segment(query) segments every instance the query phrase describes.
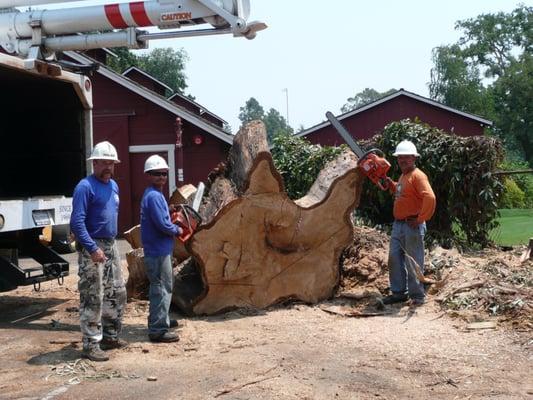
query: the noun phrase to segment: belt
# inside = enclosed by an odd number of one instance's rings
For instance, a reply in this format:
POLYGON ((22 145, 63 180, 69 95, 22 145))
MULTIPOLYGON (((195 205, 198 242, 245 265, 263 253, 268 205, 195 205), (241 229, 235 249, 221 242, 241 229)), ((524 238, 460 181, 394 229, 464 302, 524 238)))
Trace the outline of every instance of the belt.
POLYGON ((415 220, 419 217, 416 215, 412 215, 414 216, 409 216, 403 219, 395 219, 395 222, 406 222, 414 220, 415 220))

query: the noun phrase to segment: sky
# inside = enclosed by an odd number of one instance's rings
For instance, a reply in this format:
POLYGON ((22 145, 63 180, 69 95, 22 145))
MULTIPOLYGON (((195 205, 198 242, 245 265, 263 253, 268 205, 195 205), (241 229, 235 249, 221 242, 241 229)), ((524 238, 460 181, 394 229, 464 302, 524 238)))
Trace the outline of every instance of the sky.
MULTIPOLYGON (((294 129, 307 128, 324 120, 326 110, 338 114, 348 98, 369 87, 380 92, 402 88, 423 96, 429 96, 428 84, 430 80, 432 48, 455 43, 462 33, 454 29, 456 21, 475 17, 483 13, 510 12, 519 4, 520 0, 366 0, 250 0, 251 10, 249 21, 260 20, 268 24, 268 29, 258 33, 254 41, 227 35, 150 41, 150 49, 157 47, 172 47, 185 50, 189 57, 185 71, 188 86, 186 93, 195 96, 196 101, 228 122, 235 134, 240 126, 239 110, 251 96, 256 98, 266 111, 274 107, 286 118, 294 129)), ((521 2, 533 6, 533 0, 521 2)))
POLYGON ((429 96, 428 85, 430 78, 432 48, 457 42, 461 33, 453 28, 456 21, 475 17, 483 13, 508 12, 513 10, 519 2, 510 0, 371 0, 364 1, 354 0, 251 0, 251 20, 261 20, 269 26, 267 30, 259 32, 254 40, 226 36, 193 38, 170 41, 152 41, 150 47, 182 47, 189 55, 186 71, 188 87, 187 92, 195 96, 198 102, 227 121, 235 134, 240 126, 239 110, 251 96, 256 98, 266 111, 273 107, 287 118, 287 104, 289 124, 296 130, 301 126, 307 128, 325 120, 325 112, 329 110, 337 114, 348 99, 366 88, 372 88, 380 92, 393 88, 403 88, 423 96, 429 96))

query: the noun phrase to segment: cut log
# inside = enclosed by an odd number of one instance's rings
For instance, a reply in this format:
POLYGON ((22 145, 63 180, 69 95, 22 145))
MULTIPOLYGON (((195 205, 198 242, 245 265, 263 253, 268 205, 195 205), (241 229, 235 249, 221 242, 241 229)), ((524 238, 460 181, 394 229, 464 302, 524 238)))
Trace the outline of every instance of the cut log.
POLYGON ((128 251, 126 254, 129 276, 126 285, 127 297, 128 301, 132 299, 148 299, 149 283, 144 264, 144 253, 142 247, 128 251))
POLYGON ((357 157, 351 152, 345 152, 325 167, 306 196, 296 201, 290 200, 284 190, 282 178, 275 168, 268 147, 264 125, 260 122, 252 122, 241 129, 235 138, 226 166, 217 176, 211 177, 208 194, 204 198, 200 211, 205 222, 187 245, 189 251, 193 256, 176 276, 173 303, 189 314, 211 314, 238 307, 263 308, 290 298, 312 303, 331 297, 339 280, 339 259, 341 252, 353 239, 353 227, 349 216, 358 203, 363 177, 356 168, 357 157))

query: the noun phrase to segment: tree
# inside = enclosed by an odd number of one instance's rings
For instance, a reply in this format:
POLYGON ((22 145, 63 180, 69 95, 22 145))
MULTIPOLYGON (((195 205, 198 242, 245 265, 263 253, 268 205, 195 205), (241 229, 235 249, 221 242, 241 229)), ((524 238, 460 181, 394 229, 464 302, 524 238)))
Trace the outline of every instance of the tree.
POLYGON ((186 76, 184 72, 185 64, 188 59, 187 53, 183 49, 177 50, 170 48, 156 48, 151 52, 138 57, 139 62, 139 66, 142 70, 155 77, 162 82, 171 87, 174 92, 183 93, 187 87, 186 80, 186 76))
POLYGON ((494 121, 493 132, 502 138, 508 151, 517 154, 533 167, 533 140, 531 110, 533 87, 532 53, 533 49, 533 7, 521 5, 510 13, 482 14, 475 18, 456 22, 456 29, 462 30, 463 34, 456 44, 436 48, 433 53, 434 67, 431 72, 430 93, 431 97, 448 105, 465 111, 481 115, 494 121))
POLYGON ((264 116, 264 109, 254 97, 252 97, 248 100, 247 100, 244 106, 240 108, 240 112, 238 118, 243 123, 249 122, 253 120, 263 120, 264 116))
POLYGON ((272 143, 273 138, 278 135, 293 135, 293 129, 287 123, 285 118, 275 109, 271 108, 265 116, 264 115, 263 122, 265 123, 267 134, 268 143, 272 143))
POLYGON ((288 125, 286 120, 276 109, 272 108, 265 114, 264 109, 254 97, 251 97, 240 110, 239 117, 240 121, 244 124, 253 120, 261 120, 265 125, 267 133, 268 142, 272 143, 274 137, 278 135, 293 135, 293 128, 288 125))
POLYGON ((348 103, 344 104, 341 109, 341 112, 344 113, 348 112, 354 109, 359 108, 374 101, 391 94, 397 91, 394 89, 389 89, 388 91, 380 93, 374 89, 370 88, 365 88, 363 91, 358 93, 353 97, 347 99, 348 103))
POLYGON ((183 49, 177 50, 170 48, 155 48, 152 52, 138 56, 125 47, 112 49, 118 57, 111 57, 108 62, 109 67, 119 73, 121 73, 130 67, 135 66, 172 88, 174 92, 183 93, 187 87, 186 80, 186 76, 184 72, 185 64, 188 59, 187 53, 183 49))

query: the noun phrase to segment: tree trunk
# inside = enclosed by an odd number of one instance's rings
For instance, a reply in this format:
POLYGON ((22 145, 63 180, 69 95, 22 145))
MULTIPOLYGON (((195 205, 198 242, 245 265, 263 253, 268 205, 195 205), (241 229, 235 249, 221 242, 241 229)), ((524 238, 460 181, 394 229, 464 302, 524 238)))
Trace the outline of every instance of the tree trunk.
POLYGON ((339 280, 339 259, 341 252, 352 240, 354 230, 349 216, 358 203, 363 177, 356 168, 357 158, 350 152, 344 153, 325 167, 306 196, 296 201, 289 199, 284 191, 282 178, 275 168, 268 147, 264 125, 259 122, 252 122, 240 130, 230 151, 226 168, 211 178, 209 190, 199 211, 205 222, 186 246, 194 258, 183 264, 175 279, 173 303, 189 314, 211 314, 235 307, 263 308, 289 298, 313 303, 331 296, 339 280))

